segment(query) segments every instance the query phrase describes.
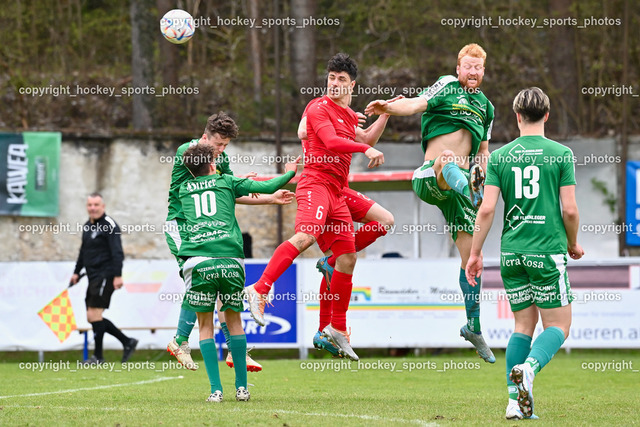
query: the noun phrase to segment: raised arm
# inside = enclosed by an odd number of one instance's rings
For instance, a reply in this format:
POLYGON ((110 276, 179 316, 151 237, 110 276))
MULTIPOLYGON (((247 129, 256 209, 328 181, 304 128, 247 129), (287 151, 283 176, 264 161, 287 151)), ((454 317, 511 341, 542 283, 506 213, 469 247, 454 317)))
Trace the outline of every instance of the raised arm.
POLYGON ((251 193, 262 193, 271 194, 275 192, 290 181, 296 174, 298 164, 301 160, 301 156, 298 156, 294 161, 285 164, 285 173, 282 175, 266 181, 249 181, 248 190, 251 193))
POLYGON ((365 129, 360 128, 356 128, 356 141, 366 144, 372 147, 375 146, 383 132, 390 116, 387 114, 382 114, 375 122, 365 129))
POLYGON ((370 169, 384 164, 384 154, 374 148, 362 143, 352 141, 348 139, 338 136, 334 128, 327 119, 323 119, 327 112, 314 110, 309 112, 309 116, 318 114, 318 119, 315 123, 328 123, 314 129, 317 136, 329 150, 339 153, 351 153, 362 152, 370 159, 368 166, 370 169))
POLYGON ((272 194, 257 194, 257 197, 253 196, 243 196, 236 199, 236 204, 251 205, 259 205, 274 204, 283 205, 290 204, 293 200, 295 195, 296 194, 288 190, 281 189, 272 194))
POLYGON ((384 100, 376 100, 369 103, 365 109, 365 114, 370 115, 378 115, 387 114, 395 116, 407 116, 426 111, 428 104, 427 100, 421 96, 401 99, 391 102, 384 100))

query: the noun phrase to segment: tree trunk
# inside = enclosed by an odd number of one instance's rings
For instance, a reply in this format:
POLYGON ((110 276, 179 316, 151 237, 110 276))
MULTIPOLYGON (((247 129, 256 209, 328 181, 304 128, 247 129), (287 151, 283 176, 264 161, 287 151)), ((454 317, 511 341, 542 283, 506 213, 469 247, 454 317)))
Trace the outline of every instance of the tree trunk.
MULTIPOLYGON (((179 69, 182 62, 178 60, 180 47, 166 40, 158 30, 159 50, 163 88, 167 88, 171 87, 176 88, 179 86, 179 69)), ((162 120, 163 127, 170 127, 177 126, 180 122, 179 117, 163 108, 163 115, 158 119, 162 120)), ((158 12, 158 17, 164 16, 164 14, 173 9, 173 2, 170 0, 157 0, 156 5, 158 12)))
MULTIPOLYGON (((564 137, 578 133, 580 128, 579 95, 579 83, 577 79, 578 73, 576 61, 576 54, 574 40, 574 27, 561 25, 549 30, 549 68, 552 81, 555 89, 551 94, 553 99, 552 103, 556 112, 553 116, 548 125, 551 132, 564 137)), ((551 0, 549 4, 550 16, 556 18, 572 16, 572 0, 551 0)))
MULTIPOLYGON (((260 29, 252 28, 248 28, 249 49, 250 49, 249 53, 253 76, 253 99, 256 110, 258 113, 258 126, 262 126, 263 115, 262 106, 262 62, 260 40, 260 29)), ((260 17, 258 0, 248 0, 248 18, 257 20, 255 21, 260 23, 260 17)))
POLYGON ((316 18, 316 0, 291 0, 291 16, 296 22, 296 27, 292 28, 291 47, 291 70, 295 87, 295 92, 293 105, 298 111, 299 116, 306 103, 311 100, 313 95, 301 94, 301 88, 312 87, 316 85, 316 29, 315 25, 306 25, 303 29, 303 20, 308 19, 311 17, 316 18))
POLYGON ((130 15, 132 27, 132 87, 141 93, 132 95, 132 125, 134 130, 148 131, 152 129, 152 113, 155 96, 148 92, 153 85, 153 40, 159 30, 159 19, 152 12, 154 5, 154 0, 131 0, 130 15))
MULTIPOLYGON (((162 41, 159 47, 160 57, 162 65, 161 69, 163 85, 177 87, 179 82, 178 79, 178 70, 180 63, 178 60, 178 51, 179 47, 165 40, 158 30, 158 38, 162 41)), ((170 10, 173 9, 173 2, 170 0, 157 0, 156 4, 158 11, 158 16, 161 17, 170 10)))

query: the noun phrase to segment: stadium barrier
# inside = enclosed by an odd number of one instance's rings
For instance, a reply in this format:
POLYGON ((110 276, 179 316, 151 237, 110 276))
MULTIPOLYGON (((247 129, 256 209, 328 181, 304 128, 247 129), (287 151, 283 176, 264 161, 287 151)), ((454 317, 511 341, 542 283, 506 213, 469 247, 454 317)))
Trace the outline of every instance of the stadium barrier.
MULTIPOLYGON (((458 330, 465 321, 464 302, 458 287, 459 261, 452 259, 384 259, 360 259, 356 265, 352 298, 348 317, 354 347, 402 348, 446 348, 471 347, 459 337, 458 330)), ((569 262, 569 274, 575 295, 572 330, 564 348, 640 348, 640 258, 626 258, 592 263, 585 261, 569 262)), ((61 343, 38 316, 38 312, 66 287, 74 264, 69 262, 0 262, 0 337, 0 351, 28 350, 39 351, 82 350, 85 344, 82 335, 74 333, 61 343)), ((113 295, 110 309, 105 311, 105 316, 124 329, 135 327, 140 349, 163 349, 173 336, 177 323, 184 287, 172 260, 127 260, 123 274, 125 286, 113 295)), ((321 278, 315 267, 315 260, 301 258, 276 282, 273 305, 266 312, 267 326, 258 326, 245 311, 242 317, 249 344, 261 348, 298 348, 302 358, 306 356, 317 328, 319 303, 317 298, 321 278)), ((481 322, 486 341, 494 348, 505 348, 513 327, 513 318, 501 284, 497 260, 487 260, 481 297, 481 322)), ((85 317, 84 298, 86 290, 86 280, 68 290, 78 329, 90 330, 85 317)), ((247 284, 255 281, 264 269, 267 260, 247 260, 247 284)), ((106 349, 121 349, 121 344, 107 333, 104 344, 106 349)), ((193 333, 190 345, 198 349, 198 337, 193 333)), ((217 342, 223 342, 222 333, 216 333, 217 342)))

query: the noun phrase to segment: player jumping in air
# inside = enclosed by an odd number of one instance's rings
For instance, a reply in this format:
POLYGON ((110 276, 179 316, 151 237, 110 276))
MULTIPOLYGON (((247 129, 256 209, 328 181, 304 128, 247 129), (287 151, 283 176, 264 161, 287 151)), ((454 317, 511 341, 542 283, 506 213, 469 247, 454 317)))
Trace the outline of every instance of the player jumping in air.
POLYGON ((357 64, 346 54, 337 54, 328 63, 328 93, 307 111, 308 150, 301 178, 296 189, 296 198, 298 205, 295 228, 296 234, 277 248, 261 277, 256 283, 246 288, 245 292, 253 318, 261 325, 265 325, 264 310, 268 293, 274 283, 292 263, 297 256, 312 245, 322 235, 325 243, 337 258, 329 292, 331 299, 331 322, 323 330, 323 335, 347 357, 353 360, 360 360, 351 347, 346 325, 346 315, 349 305, 352 287, 352 276, 356 260, 355 240, 351 216, 342 192, 347 183, 352 153, 362 152, 370 159, 369 168, 377 167, 384 162, 383 153, 366 144, 355 142, 358 117, 348 106, 357 73, 357 64))
POLYGON ((237 178, 227 174, 218 174, 215 148, 207 144, 196 144, 187 149, 182 156, 184 165, 195 178, 182 182, 179 191, 179 199, 186 229, 186 237, 177 254, 184 260, 183 275, 187 289, 182 307, 197 313, 200 332, 200 347, 212 391, 207 402, 221 402, 223 397, 215 342, 213 313, 216 308, 216 300, 221 302, 219 314, 224 313, 229 334, 228 346, 233 360, 236 378, 236 401, 248 401, 250 397, 247 381, 246 337, 242 326, 241 313, 244 309, 242 297, 245 282, 244 255, 241 233, 235 215, 236 198, 254 193, 273 193, 288 182, 295 176, 296 162, 285 165, 286 172, 282 176, 263 182, 237 178))
POLYGON ((480 306, 479 302, 481 286, 470 287, 465 275, 465 268, 469 257, 476 213, 483 199, 484 172, 489 152, 488 147, 494 115, 494 107, 479 88, 484 75, 486 53, 478 44, 470 44, 463 47, 458 55, 456 71, 458 76, 442 76, 429 88, 416 97, 397 100, 392 103, 382 100, 373 101, 365 108, 365 114, 386 114, 404 116, 422 112, 422 147, 425 154, 423 165, 414 172, 412 183, 414 192, 425 202, 437 206, 444 215, 449 230, 461 257, 459 283, 465 302, 467 322, 460 330, 460 335, 473 344, 481 358, 490 363, 495 363, 495 357, 482 336, 480 325, 480 306), (475 160, 475 164, 469 170, 470 160, 475 160))
POLYGON ((513 107, 520 131, 520 137, 492 153, 489 159, 483 204, 478 211, 470 256, 465 271, 470 284, 474 286, 483 269, 481 250, 494 218, 496 204, 501 193, 504 201, 504 228, 501 239, 501 275, 515 320, 515 327, 506 350, 506 367, 509 402, 506 411, 506 419, 538 418, 533 414, 534 405, 532 392, 534 376, 550 361, 568 336, 571 323, 571 303, 573 299, 567 273, 567 253, 574 259, 580 259, 585 252, 577 242, 579 215, 575 195, 574 153, 568 148, 544 137, 544 124, 549 117, 550 105, 549 98, 540 88, 532 87, 521 91, 514 100, 513 107), (540 315, 544 329, 532 344, 532 337, 540 315))
MULTIPOLYGON (((168 213, 165 228, 165 237, 170 250, 175 257, 181 271, 185 261, 178 256, 178 251, 187 237, 184 222, 184 216, 178 196, 180 187, 184 181, 193 177, 182 162, 183 153, 190 147, 199 144, 207 144, 213 146, 218 175, 234 175, 229 166, 229 158, 224 151, 232 138, 237 137, 238 128, 233 119, 222 111, 209 117, 202 137, 183 144, 178 149, 175 155, 168 200, 168 213)), ((188 340, 196 321, 196 314, 192 311, 181 309, 176 336, 168 345, 167 350, 176 357, 179 362, 189 369, 196 370, 197 366, 191 358, 188 340)), ((286 190, 280 190, 271 195, 262 195, 258 197, 245 196, 238 199, 237 204, 289 204, 293 198, 293 193, 286 190)), ((262 371, 262 366, 247 354, 247 366, 250 371, 262 371)), ((228 347, 229 343, 229 334, 223 313, 219 311, 219 319, 228 347)), ((229 366, 234 367, 232 358, 229 353, 226 361, 229 366)), ((244 177, 256 176, 253 172, 244 177)))
MULTIPOLYGON (((387 229, 394 225, 394 217, 389 211, 365 195, 345 186, 342 190, 353 221, 364 224, 355 232, 355 246, 356 252, 363 250, 379 238, 387 234, 387 229)), ((341 357, 340 351, 322 334, 323 329, 331 322, 331 303, 328 296, 331 280, 335 266, 336 257, 332 254, 322 235, 319 235, 317 241, 319 246, 325 256, 318 261, 316 267, 323 275, 319 292, 319 328, 313 338, 313 344, 316 349, 324 349, 334 356, 341 357)), ((373 147, 378 141, 388 121, 389 115, 383 114, 369 127, 362 129, 359 125, 356 129, 356 141, 361 142, 373 147)), ((305 156, 309 151, 307 133, 307 113, 310 107, 322 98, 316 98, 310 102, 305 109, 298 128, 298 136, 301 140, 305 156)), ((356 113, 360 119, 367 119, 360 113, 356 113)))

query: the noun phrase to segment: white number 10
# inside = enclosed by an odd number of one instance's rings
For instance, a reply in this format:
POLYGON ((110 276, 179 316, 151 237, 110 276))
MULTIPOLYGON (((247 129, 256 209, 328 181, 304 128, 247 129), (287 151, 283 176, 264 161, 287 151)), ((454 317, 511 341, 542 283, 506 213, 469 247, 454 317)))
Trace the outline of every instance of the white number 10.
POLYGON ((203 214, 207 216, 211 216, 215 214, 217 210, 216 205, 215 193, 211 191, 206 191, 201 195, 196 193, 191 195, 194 200, 196 218, 198 218, 203 214))

